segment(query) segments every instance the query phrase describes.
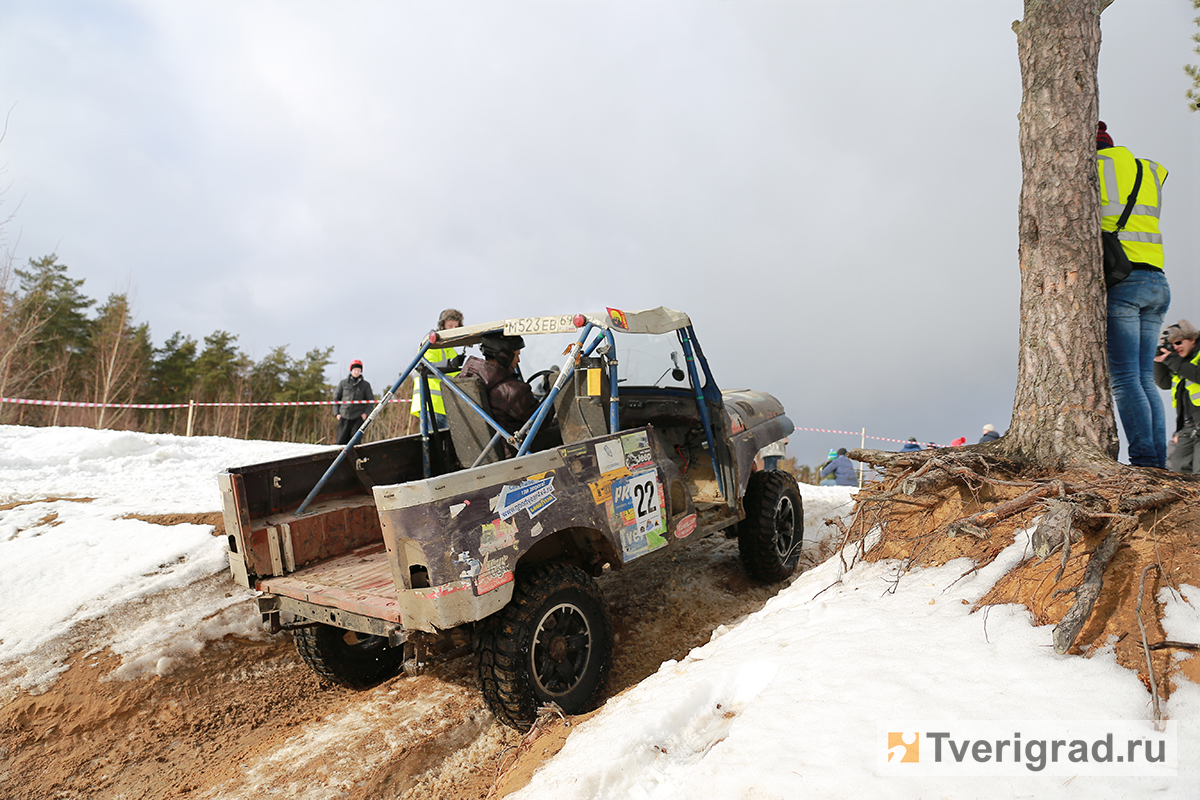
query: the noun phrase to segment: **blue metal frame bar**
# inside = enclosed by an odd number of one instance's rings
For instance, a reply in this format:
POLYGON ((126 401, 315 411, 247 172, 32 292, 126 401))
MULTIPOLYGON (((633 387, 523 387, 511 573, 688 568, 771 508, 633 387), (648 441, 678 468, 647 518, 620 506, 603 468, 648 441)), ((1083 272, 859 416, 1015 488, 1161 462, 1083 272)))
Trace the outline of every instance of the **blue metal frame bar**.
POLYGON ((456 395, 470 406, 473 411, 477 414, 495 430, 506 438, 510 438, 510 434, 480 406, 461 389, 429 362, 424 363, 430 369, 434 376, 444 381, 442 386, 449 386, 456 395))
POLYGON ((703 427, 710 453, 710 457, 719 489, 722 495, 727 498, 720 468, 718 463, 715 445, 715 441, 703 389, 700 383, 691 341, 694 331, 689 327, 679 329, 679 338, 683 348, 690 378, 695 393, 703 427))
POLYGON ((367 429, 386 406, 398 390, 401 384, 423 358, 432 343, 426 338, 414 359, 387 392, 383 396, 351 439, 345 446, 297 509, 297 516, 302 515, 309 505, 315 498, 333 473, 356 445, 360 443, 367 429))
MULTIPOLYGON (((609 430, 611 434, 617 433, 619 428, 619 418, 618 389, 619 384, 617 351, 615 339, 611 331, 607 329, 602 329, 602 336, 609 346, 610 398, 609 419, 609 430)), ((601 341, 601 337, 597 337, 583 355, 589 355, 601 341)))
MULTIPOLYGON (((432 408, 432 395, 428 380, 421 379, 419 368, 418 375, 414 377, 414 390, 420 390, 420 406, 419 413, 422 461, 422 471, 425 478, 432 477, 432 461, 430 443, 430 434, 435 423, 434 412, 432 408)), ((427 366, 429 362, 422 357, 421 367, 427 366)))
POLYGON ((574 347, 568 349, 567 359, 555 383, 534 414, 513 437, 512 442, 520 441, 517 457, 526 455, 532 445, 533 439, 553 405, 554 401, 569 378, 574 374, 575 369, 574 364, 577 358, 583 354, 583 343, 594 327, 593 323, 588 322, 580 331, 574 347))
POLYGON ((480 454, 470 467, 473 468, 479 466, 488 453, 500 442, 502 438, 507 438, 507 434, 505 434, 501 431, 497 431, 489 442, 482 450, 480 454))

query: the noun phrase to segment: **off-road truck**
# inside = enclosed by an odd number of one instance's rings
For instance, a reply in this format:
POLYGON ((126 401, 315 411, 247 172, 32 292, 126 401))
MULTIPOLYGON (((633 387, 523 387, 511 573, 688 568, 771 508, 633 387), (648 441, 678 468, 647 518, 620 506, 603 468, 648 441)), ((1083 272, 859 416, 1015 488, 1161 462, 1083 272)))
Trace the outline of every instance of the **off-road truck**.
POLYGON ((301 657, 320 675, 346 686, 367 687, 398 671, 473 645, 483 697, 500 720, 519 729, 531 725, 541 705, 552 701, 567 713, 579 713, 598 700, 611 661, 612 627, 595 577, 717 533, 737 537, 744 566, 760 582, 779 582, 793 574, 802 544, 803 512, 796 480, 783 471, 753 471, 756 452, 794 430, 779 401, 764 392, 718 389, 688 316, 659 308, 646 311, 517 318, 433 333, 347 446, 307 456, 229 469, 220 475, 231 572, 236 582, 259 592, 258 608, 273 631, 290 629, 301 657), (568 341, 562 365, 530 377, 544 396, 535 415, 518 431, 504 430, 493 418, 486 393, 478 378, 447 378, 422 357, 429 346, 468 348, 497 333, 532 338, 556 334, 568 341), (362 445, 363 433, 413 372, 441 379, 449 429, 442 430, 425 414, 418 434, 362 445), (505 444, 517 455, 503 458, 505 444))

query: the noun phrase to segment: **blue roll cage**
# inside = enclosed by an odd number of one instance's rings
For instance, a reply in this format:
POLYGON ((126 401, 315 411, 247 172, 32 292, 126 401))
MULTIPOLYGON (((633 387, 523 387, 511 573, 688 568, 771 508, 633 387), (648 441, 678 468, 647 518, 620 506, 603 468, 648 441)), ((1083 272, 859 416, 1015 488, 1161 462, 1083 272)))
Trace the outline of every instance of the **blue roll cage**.
MULTIPOLYGON (((619 428, 618 381, 618 363, 615 339, 611 330, 598 327, 588 320, 580 329, 575 342, 565 350, 566 358, 552 387, 528 421, 516 432, 510 433, 450 379, 424 357, 435 341, 434 337, 426 337, 413 360, 379 401, 363 423, 297 509, 296 514, 302 515, 334 472, 362 439, 367 429, 395 395, 406 378, 415 370, 439 379, 496 432, 471 467, 478 466, 489 451, 503 439, 517 449, 517 457, 525 456, 566 381, 572 378, 580 358, 591 356, 602 343, 607 344, 603 352, 609 371, 610 392, 609 411, 609 430, 615 434, 619 428), (600 333, 588 342, 589 335, 596 330, 600 333)), ((707 403, 723 408, 723 402, 691 324, 675 329, 685 356, 688 377, 692 387, 719 490, 725 495, 724 482, 717 458, 714 434, 707 403)), ((433 430, 432 409, 425 392, 426 402, 421 402, 420 423, 424 477, 433 477, 430 450, 430 437, 433 430)))

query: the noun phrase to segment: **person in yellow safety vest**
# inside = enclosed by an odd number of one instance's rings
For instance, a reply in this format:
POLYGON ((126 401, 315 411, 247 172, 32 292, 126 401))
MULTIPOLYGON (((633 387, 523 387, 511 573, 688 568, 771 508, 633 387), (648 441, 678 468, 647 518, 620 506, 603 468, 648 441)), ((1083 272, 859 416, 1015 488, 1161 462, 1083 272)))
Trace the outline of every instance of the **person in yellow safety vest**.
POLYGON ((1162 402, 1154 383, 1154 365, 1159 331, 1170 302, 1170 289, 1163 270, 1165 262, 1162 239, 1158 226, 1164 182, 1168 172, 1163 166, 1147 159, 1137 159, 1127 148, 1115 146, 1104 122, 1098 122, 1097 151, 1102 229, 1114 232, 1134 189, 1139 160, 1143 173, 1129 218, 1117 236, 1134 269, 1125 279, 1107 289, 1107 340, 1113 395, 1128 444, 1128 457, 1130 465, 1162 468, 1166 467, 1166 422, 1162 402))
MULTIPOLYGON (((465 355, 452 347, 431 347, 424 356, 431 364, 448 377, 453 377, 459 374, 465 355)), ((448 427, 444 403, 441 392, 441 379, 431 377, 428 381, 432 407, 437 427, 443 429, 448 427)), ((437 331, 449 330, 463 326, 463 316, 460 310, 449 308, 442 311, 437 322, 437 331)), ((422 395, 420 382, 426 379, 417 376, 412 399, 412 414, 420 416, 421 411, 422 395)))
POLYGON ((1165 329, 1154 366, 1155 383, 1161 388, 1171 390, 1172 403, 1176 410, 1175 448, 1170 456, 1170 469, 1177 472, 1200 473, 1200 448, 1197 441, 1200 425, 1200 349, 1197 345, 1200 333, 1188 320, 1181 320, 1165 329))

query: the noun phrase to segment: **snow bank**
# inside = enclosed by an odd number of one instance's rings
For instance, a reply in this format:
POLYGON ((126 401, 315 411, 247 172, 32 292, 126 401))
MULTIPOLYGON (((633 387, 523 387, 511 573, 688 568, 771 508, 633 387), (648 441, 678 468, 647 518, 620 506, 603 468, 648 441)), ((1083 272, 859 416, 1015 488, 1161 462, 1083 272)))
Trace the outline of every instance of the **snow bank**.
POLYGON ((216 476, 225 468, 314 452, 323 448, 311 445, 71 428, 0 427, 0 505, 19 504, 0 513, 0 596, 7 598, 0 610, 0 668, 23 687, 43 684, 61 671, 78 646, 69 633, 83 622, 106 630, 99 639, 125 658, 119 677, 128 677, 147 669, 169 670, 172 656, 200 649, 205 641, 232 633, 257 636, 253 615, 220 613, 250 595, 226 580, 202 582, 227 570, 225 540, 213 536, 212 525, 183 524, 166 527, 123 517, 130 515, 218 512, 222 506, 216 476), (171 598, 192 585, 198 588, 177 601, 171 598))
MULTIPOLYGON (((860 563, 845 574, 836 558, 806 573, 753 616, 614 699, 570 736, 566 746, 514 798, 569 798, 816 797, 977 797, 1126 798, 1159 792, 1164 797, 1193 797, 1200 782, 1198 688, 1189 683, 1173 697, 1168 712, 1178 721, 1179 775, 1171 778, 1031 776, 1007 779, 890 777, 881 773, 880 730, 890 720, 1149 720, 1149 696, 1136 675, 1105 654, 1088 659, 1055 655, 1048 627, 1033 627, 1026 608, 1000 605, 970 614, 970 607, 1027 552, 1027 536, 1022 535, 991 564, 973 574, 966 559, 897 577, 895 562, 860 563)), ((1196 606, 1184 604, 1169 619, 1190 631, 1196 606)))

